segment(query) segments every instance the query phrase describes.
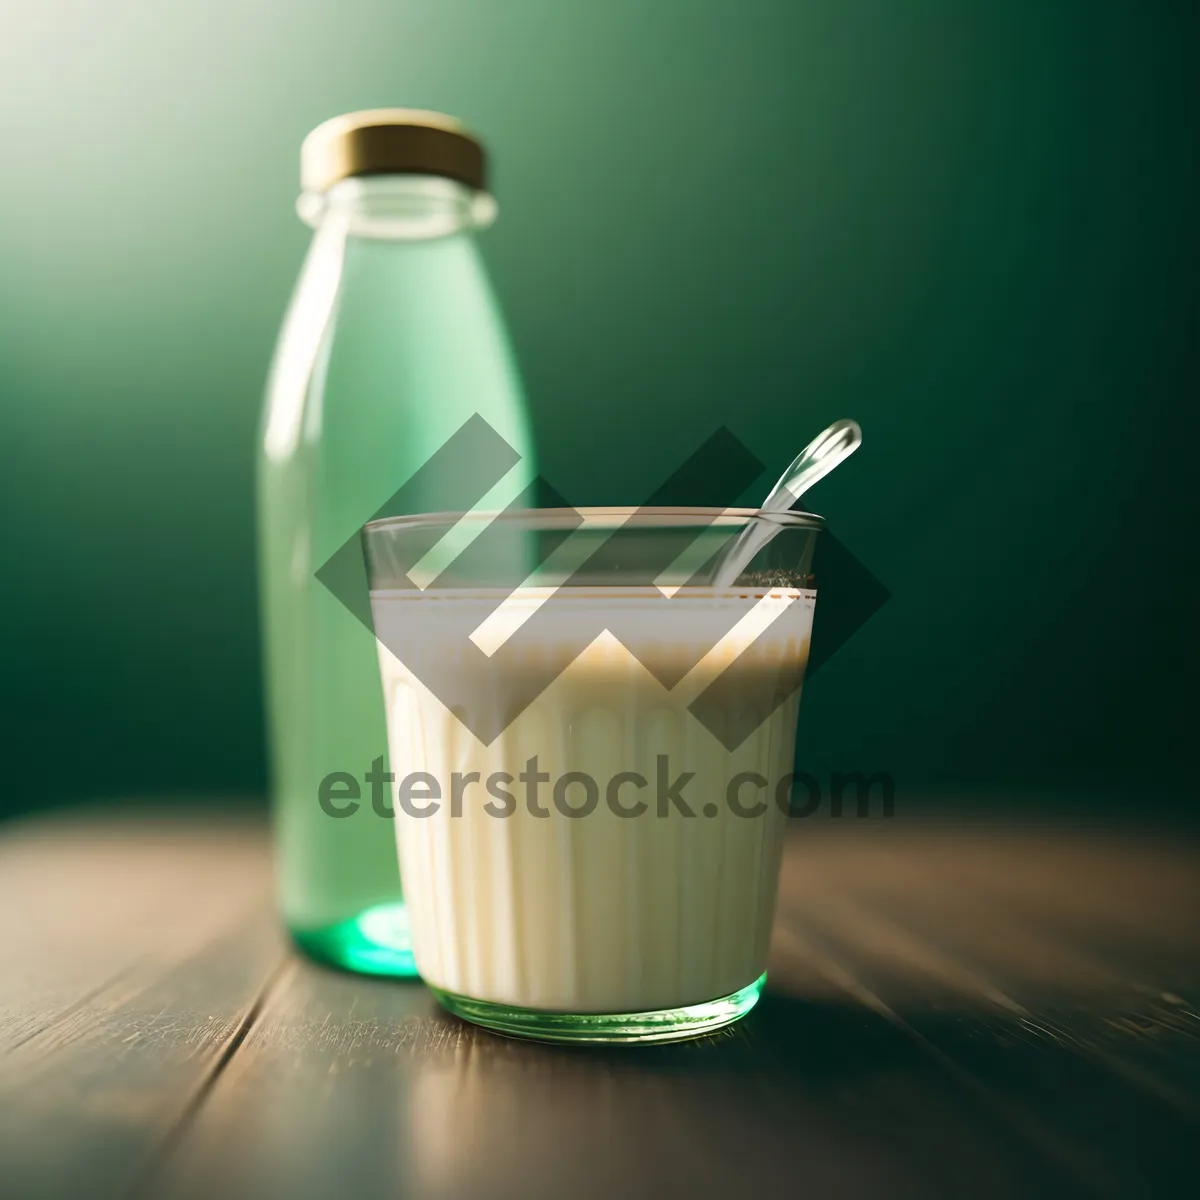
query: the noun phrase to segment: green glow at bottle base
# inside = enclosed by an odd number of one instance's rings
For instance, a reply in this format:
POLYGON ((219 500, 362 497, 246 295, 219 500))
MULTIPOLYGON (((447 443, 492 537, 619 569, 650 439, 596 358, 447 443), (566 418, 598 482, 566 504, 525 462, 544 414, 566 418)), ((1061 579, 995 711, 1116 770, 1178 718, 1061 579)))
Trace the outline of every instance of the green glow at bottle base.
POLYGON ((290 933, 299 948, 312 958, 336 966, 361 973, 395 977, 415 978, 417 974, 410 941, 408 915, 403 903, 375 905, 352 919, 321 929, 291 929, 290 933))

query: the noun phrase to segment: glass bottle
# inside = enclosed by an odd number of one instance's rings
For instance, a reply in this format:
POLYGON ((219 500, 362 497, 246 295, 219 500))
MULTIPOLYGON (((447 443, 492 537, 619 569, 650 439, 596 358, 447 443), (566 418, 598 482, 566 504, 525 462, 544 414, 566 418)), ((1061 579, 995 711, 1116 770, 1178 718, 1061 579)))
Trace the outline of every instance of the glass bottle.
MULTIPOLYGON (((522 388, 502 319, 473 236, 494 217, 482 146, 451 118, 409 110, 379 110, 336 118, 312 131, 302 149, 302 193, 297 208, 315 234, 282 327, 268 385, 258 469, 260 574, 278 897, 284 923, 298 945, 315 958, 375 974, 414 974, 397 864, 394 830, 384 775, 390 768, 374 635, 314 574, 476 413, 516 451, 521 460, 478 506, 499 507, 535 475, 522 388)), ((410 512, 450 507, 432 486, 405 495, 410 512)))

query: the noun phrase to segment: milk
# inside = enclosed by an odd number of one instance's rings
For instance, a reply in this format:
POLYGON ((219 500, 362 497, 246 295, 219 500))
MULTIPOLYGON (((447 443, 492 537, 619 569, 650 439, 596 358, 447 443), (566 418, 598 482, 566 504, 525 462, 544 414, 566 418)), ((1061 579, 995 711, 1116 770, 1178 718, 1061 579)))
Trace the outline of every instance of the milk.
POLYGON ((730 994, 756 981, 765 969, 793 757, 799 688, 769 713, 775 690, 788 690, 807 657, 815 593, 788 588, 771 588, 715 647, 706 643, 714 613, 726 604, 734 620, 747 609, 746 594, 678 593, 667 604, 619 589, 581 588, 559 607, 561 621, 538 623, 542 593, 519 590, 489 619, 498 599, 481 594, 372 593, 387 716, 391 770, 397 776, 396 833, 418 969, 427 982, 444 991, 508 1006, 574 1013, 637 1013, 697 1004, 730 994), (472 731, 480 712, 523 704, 542 665, 554 662, 570 629, 601 627, 617 613, 636 654, 607 632, 599 633, 564 669, 486 745, 472 731), (756 729, 731 750, 687 708, 726 669, 737 672, 736 704, 752 707, 756 729), (477 645, 492 653, 529 620, 522 657, 499 674, 480 669, 480 656, 458 638, 468 612, 477 645), (417 677, 451 678, 459 662, 475 676, 448 691, 459 697, 458 716, 417 677), (731 802, 728 786, 742 772, 763 778, 744 780, 731 802))

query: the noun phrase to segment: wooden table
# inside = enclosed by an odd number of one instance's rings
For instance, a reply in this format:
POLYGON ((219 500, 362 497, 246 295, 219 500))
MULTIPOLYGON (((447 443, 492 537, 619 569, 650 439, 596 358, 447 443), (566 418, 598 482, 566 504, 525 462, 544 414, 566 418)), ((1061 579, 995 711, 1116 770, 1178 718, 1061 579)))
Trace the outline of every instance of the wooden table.
POLYGON ((356 978, 298 960, 281 939, 271 914, 268 845, 257 824, 146 816, 114 818, 69 817, 0 829, 0 1196, 9 1197, 508 1197, 1001 1197, 1196 1194, 1200 1115, 1199 850, 1186 838, 1034 828, 939 828, 912 822, 853 821, 795 830, 786 856, 768 994, 745 1023, 705 1040, 665 1047, 564 1049, 500 1039, 445 1016, 421 985, 356 978))

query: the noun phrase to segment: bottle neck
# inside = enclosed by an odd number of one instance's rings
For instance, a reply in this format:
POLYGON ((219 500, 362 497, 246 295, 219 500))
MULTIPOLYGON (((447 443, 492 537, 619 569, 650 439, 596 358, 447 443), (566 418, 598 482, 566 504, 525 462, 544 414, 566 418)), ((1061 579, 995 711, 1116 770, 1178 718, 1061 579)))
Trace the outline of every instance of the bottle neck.
POLYGON ((488 193, 475 191, 457 182, 440 176, 387 174, 345 178, 324 193, 303 193, 296 203, 300 218, 315 229, 335 224, 348 236, 400 241, 423 241, 486 228, 496 218, 496 203, 488 193))

